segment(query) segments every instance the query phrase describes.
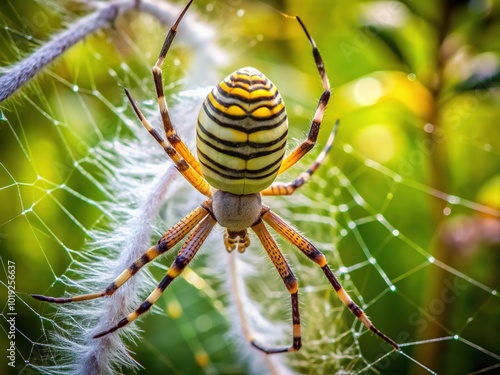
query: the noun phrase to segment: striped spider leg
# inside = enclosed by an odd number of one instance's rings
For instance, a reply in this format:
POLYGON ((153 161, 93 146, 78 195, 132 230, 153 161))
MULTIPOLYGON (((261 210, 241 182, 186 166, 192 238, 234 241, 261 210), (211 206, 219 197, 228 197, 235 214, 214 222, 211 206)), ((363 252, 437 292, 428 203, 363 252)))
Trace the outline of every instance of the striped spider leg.
POLYGON ((313 148, 316 142, 320 127, 330 96, 330 84, 326 72, 323 60, 314 40, 310 35, 302 20, 297 16, 291 16, 284 13, 280 13, 285 17, 297 20, 307 37, 312 47, 312 52, 315 62, 322 84, 324 91, 319 100, 316 111, 312 120, 307 138, 292 151, 289 155, 285 157, 282 163, 278 174, 282 173, 298 162, 301 158, 313 148))
MULTIPOLYGON (((198 224, 203 221, 212 222, 206 217, 210 212, 211 199, 208 199, 182 219, 165 233, 155 245, 151 247, 132 263, 101 292, 87 294, 64 298, 57 298, 35 294, 31 297, 42 301, 63 304, 61 303, 79 302, 107 296, 110 296, 128 280, 133 276, 144 266, 173 247, 198 225, 197 229, 195 229, 193 233, 199 232, 201 228, 198 224)), ((179 252, 179 254, 183 253, 185 247, 193 247, 193 244, 187 244, 191 241, 189 237, 184 246, 179 252)), ((193 252, 189 248, 186 253, 193 252)))
MULTIPOLYGON (((159 56, 152 70, 160 113, 166 136, 168 141, 173 147, 187 163, 190 166, 196 171, 199 176, 202 176, 200 164, 196 158, 191 152, 176 132, 171 122, 166 101, 164 94, 162 75, 162 68, 164 60, 176 35, 178 26, 193 1, 194 0, 190 0, 184 8, 176 21, 169 31, 161 49, 159 56)), ((133 105, 133 101, 129 95, 128 95, 129 99, 133 105)), ((207 194, 202 192, 202 194, 208 195, 207 194)))
MULTIPOLYGON (((319 265, 341 300, 358 319, 369 329, 399 352, 399 345, 373 325, 362 309, 354 303, 335 276, 329 267, 325 257, 309 240, 299 233, 290 225, 267 207, 263 205, 261 218, 277 232, 296 247, 310 259, 319 265)), ((298 16, 290 16, 282 13, 285 17, 297 20, 303 29, 312 47, 312 51, 324 90, 319 102, 313 119, 311 123, 307 139, 300 144, 284 159, 278 174, 282 173, 295 164, 314 147, 323 117, 330 95, 330 85, 319 50, 304 24, 298 16)), ((268 234, 267 230, 259 221, 258 225, 252 227, 265 247, 282 278, 291 295, 292 303, 293 343, 291 347, 274 349, 258 348, 269 353, 297 350, 301 346, 300 329, 300 317, 298 307, 297 283, 295 277, 272 237, 268 234)), ((339 124, 338 119, 323 150, 309 169, 301 173, 298 178, 289 183, 274 182, 260 194, 264 195, 291 195, 308 181, 312 175, 323 162, 333 143, 339 124)))
POLYGON ((361 309, 351 300, 329 268, 323 255, 310 241, 296 231, 261 201, 262 195, 290 195, 307 181, 322 163, 331 147, 338 125, 338 121, 325 147, 311 167, 292 182, 287 184, 274 182, 276 177, 298 162, 315 145, 323 117, 330 95, 330 87, 322 59, 314 41, 299 17, 284 16, 297 20, 308 38, 324 90, 319 102, 306 140, 285 156, 288 127, 285 105, 275 85, 257 69, 249 67, 242 68, 229 75, 210 92, 204 102, 198 118, 196 129, 197 159, 177 134, 171 122, 164 94, 161 67, 183 17, 194 0, 190 0, 168 33, 156 63, 152 70, 166 140, 154 129, 142 113, 126 89, 126 94, 138 118, 147 130, 163 148, 179 171, 193 187, 209 198, 167 231, 163 237, 130 265, 103 291, 66 298, 57 298, 38 295, 32 295, 36 299, 48 302, 61 303, 83 301, 111 295, 144 266, 188 236, 163 279, 139 307, 112 327, 93 336, 98 338, 113 332, 130 323, 149 310, 169 285, 190 263, 217 222, 226 229, 224 243, 228 253, 236 249, 242 254, 250 244, 247 228, 251 228, 256 234, 272 261, 291 295, 293 328, 293 344, 283 348, 268 348, 256 343, 247 331, 247 338, 254 347, 268 354, 295 351, 301 348, 301 339, 297 280, 278 246, 266 227, 266 223, 320 266, 340 298, 362 323, 399 351, 399 346, 373 326, 361 309))
MULTIPOLYGON (((103 291, 99 292, 63 298, 57 298, 35 294, 31 296, 38 300, 59 304, 84 301, 111 295, 145 265, 174 246, 191 232, 165 276, 155 289, 138 308, 107 331, 96 334, 95 338, 101 337, 118 329, 131 322, 150 309, 170 282, 181 273, 193 258, 212 229, 216 222, 211 212, 212 199, 208 199, 172 227, 165 234, 157 243, 145 252, 110 283, 103 291)), ((155 84, 162 121, 167 139, 165 141, 157 130, 152 127, 133 100, 128 90, 124 90, 138 118, 146 129, 163 148, 179 171, 194 188, 208 197, 212 196, 212 189, 201 173, 200 164, 176 132, 170 120, 167 106, 163 91, 161 67, 172 42, 177 32, 177 28, 193 0, 187 4, 174 24, 170 29, 165 40, 158 59, 152 70, 155 84)))
MULTIPOLYGON (((312 261, 319 265, 341 300, 358 319, 369 329, 389 344, 396 350, 400 350, 399 345, 373 325, 362 309, 356 305, 344 289, 329 267, 325 257, 309 240, 295 230, 293 227, 267 207, 263 206, 261 217, 263 221, 270 225, 274 230, 295 246, 312 261)), ((293 339, 293 345, 289 347, 274 349, 270 349, 259 347, 258 348, 268 353, 292 351, 298 350, 301 346, 300 325, 300 320, 298 306, 298 298, 297 293, 298 289, 297 282, 286 261, 275 242, 261 222, 255 224, 252 228, 260 238, 287 287, 291 295, 292 303, 293 339)))

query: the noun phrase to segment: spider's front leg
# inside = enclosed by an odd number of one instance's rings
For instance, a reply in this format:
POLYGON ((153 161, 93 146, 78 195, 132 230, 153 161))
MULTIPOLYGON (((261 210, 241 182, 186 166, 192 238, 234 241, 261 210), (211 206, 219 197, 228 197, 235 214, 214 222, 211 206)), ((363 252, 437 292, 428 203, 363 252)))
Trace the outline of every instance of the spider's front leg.
POLYGON ((400 350, 399 345, 373 325, 362 309, 356 305, 342 286, 329 267, 325 257, 312 243, 299 233, 289 224, 267 207, 263 207, 262 219, 267 223, 282 236, 295 246, 310 259, 319 265, 341 300, 349 309, 366 327, 377 335, 383 340, 389 344, 396 350, 400 350))
POLYGON ((210 215, 206 215, 190 235, 178 253, 177 257, 169 268, 167 273, 154 290, 143 302, 137 309, 121 320, 115 325, 109 329, 95 335, 94 338, 99 338, 113 332, 137 319, 141 315, 148 311, 158 299, 174 279, 179 276, 194 257, 217 221, 210 215))
POLYGON ((293 335, 292 345, 287 347, 269 348, 256 343, 247 331, 247 338, 254 347, 268 354, 298 351, 301 347, 301 333, 299 307, 298 294, 298 282, 277 244, 261 220, 251 227, 257 235, 280 275, 291 297, 292 311, 293 335))
POLYGON ((30 295, 34 298, 41 301, 60 304, 90 300, 111 295, 129 279, 134 275, 145 265, 174 246, 190 232, 202 219, 208 215, 211 202, 210 198, 186 216, 166 232, 164 236, 158 241, 158 243, 150 248, 131 264, 104 290, 100 292, 81 295, 63 298, 58 298, 35 294, 30 295))

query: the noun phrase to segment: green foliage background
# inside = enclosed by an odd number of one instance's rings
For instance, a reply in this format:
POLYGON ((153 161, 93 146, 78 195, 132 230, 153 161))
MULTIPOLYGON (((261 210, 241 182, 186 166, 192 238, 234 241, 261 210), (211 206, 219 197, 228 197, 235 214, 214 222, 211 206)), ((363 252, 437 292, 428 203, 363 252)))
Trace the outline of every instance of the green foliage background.
MULTIPOLYGON (((500 98, 498 87, 500 68, 500 8, 498 2, 484 0, 419 2, 415 1, 389 2, 338 0, 254 2, 253 1, 195 1, 199 13, 218 30, 220 44, 232 53, 220 70, 220 79, 239 66, 252 65, 264 72, 278 86, 289 108, 291 138, 301 138, 307 129, 321 91, 309 47, 298 24, 279 15, 263 3, 288 14, 299 14, 320 48, 334 90, 317 150, 287 176, 292 178, 315 159, 336 118, 341 118, 341 127, 329 160, 301 193, 316 203, 313 208, 284 199, 277 200, 289 219, 316 243, 337 243, 341 261, 330 257, 333 269, 367 262, 363 242, 398 290, 392 294, 374 267, 350 272, 347 282, 357 300, 371 301, 369 313, 378 327, 402 344, 457 334, 485 349, 480 351, 451 339, 427 344, 412 344, 402 350, 411 357, 438 373, 468 373, 499 364, 500 303, 497 296, 477 286, 476 282, 498 291, 500 183, 500 98), (377 220, 341 235, 352 219, 382 215, 401 235, 393 237, 377 220), (337 227, 300 220, 301 216, 335 217, 337 227), (436 301, 443 301, 454 282, 458 287, 455 298, 436 314, 436 301), (368 205, 354 205, 350 187, 358 191, 368 205), (336 167, 351 183, 343 187, 336 167), (428 254, 447 267, 432 266, 428 254), (342 203, 349 205, 345 213, 337 207, 342 203), (459 272, 471 277, 456 279, 459 272)), ((139 14, 129 14, 110 30, 105 30, 73 48, 41 77, 0 106, 3 115, 0 121, 0 203, 0 239, 2 266, 10 259, 16 262, 18 372, 35 372, 21 360, 36 362, 49 350, 33 343, 46 341, 50 323, 36 316, 53 318, 53 309, 30 300, 29 293, 49 290, 52 295, 62 295, 64 289, 60 283, 49 289, 85 242, 85 232, 67 217, 66 207, 85 229, 102 220, 102 211, 73 194, 57 191, 58 208, 46 197, 52 183, 66 185, 93 201, 106 199, 102 192, 71 167, 72 160, 85 156, 90 145, 131 137, 112 110, 124 106, 122 87, 144 85, 143 100, 154 96, 150 71, 163 37, 162 28, 139 14), (91 95, 76 96, 57 76, 82 88, 94 87, 112 106, 91 95), (50 121, 45 111, 78 129, 82 138, 50 121), (108 67, 115 67, 119 77, 110 82, 108 67), (106 63, 100 66, 91 53, 98 52, 106 63), (92 115, 81 115, 82 99, 92 115), (131 40, 139 49, 130 50, 124 40, 131 40), (36 211, 21 214, 36 201, 36 211), (131 70, 119 69, 123 60, 131 70)), ((227 332, 229 325, 223 313, 225 298, 209 289, 200 289, 181 279, 160 306, 167 314, 151 314, 140 323, 145 339, 130 346, 143 368, 137 373, 216 373, 239 374, 247 371, 227 332), (208 356, 210 365, 200 366, 208 356)), ((76 2, 61 2, 47 6, 33 1, 0 3, 0 35, 0 64, 4 66, 17 61, 68 21, 63 15, 84 13, 76 2)), ((290 355, 291 362, 304 373, 330 373, 355 362, 344 359, 329 368, 321 358, 332 353, 320 334, 308 337, 307 328, 330 324, 310 316, 305 322, 304 354, 290 355)), ((423 369, 404 356, 393 354, 366 370, 387 373, 424 373, 423 369)), ((190 82, 188 44, 180 42, 172 52, 181 65, 169 64, 169 76, 190 82)), ((363 359, 369 365, 388 350, 373 337, 366 334, 360 339, 363 359)), ((315 303, 339 305, 332 292, 322 288, 312 300, 305 291, 302 309, 316 311, 315 303)), ((299 257, 295 268, 324 287, 321 274, 299 257)), ((353 318, 345 311, 335 321, 348 327, 353 318)), ((202 275, 207 263, 201 261, 194 270, 202 275)), ((209 78, 199 85, 218 83, 209 78)), ((182 84, 175 86, 170 93, 182 90, 182 84)), ((7 343, 0 335, 2 352, 7 343)), ((163 270, 153 270, 157 278, 163 270)))

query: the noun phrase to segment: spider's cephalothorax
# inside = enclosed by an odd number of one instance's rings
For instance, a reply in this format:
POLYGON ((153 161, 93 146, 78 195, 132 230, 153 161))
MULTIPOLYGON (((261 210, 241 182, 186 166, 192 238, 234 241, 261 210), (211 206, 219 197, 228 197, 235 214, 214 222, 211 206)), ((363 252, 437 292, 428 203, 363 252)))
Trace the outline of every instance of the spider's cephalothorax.
POLYGON ((247 229, 260 220, 260 216, 262 208, 261 197, 259 193, 244 195, 239 195, 221 190, 216 190, 213 195, 212 208, 213 214, 218 223, 226 229, 226 234, 224 240, 225 246, 227 251, 231 251, 237 248, 239 252, 243 252, 249 246, 250 242, 247 233, 247 229))
POLYGON ((100 292, 65 298, 58 298, 36 295, 32 297, 46 302, 63 303, 83 301, 111 295, 144 266, 173 247, 187 236, 185 241, 163 279, 138 308, 106 331, 97 333, 94 338, 102 337, 128 324, 150 309, 169 285, 187 266, 196 254, 216 223, 226 228, 225 245, 228 252, 237 249, 242 253, 249 245, 247 229, 252 228, 275 266, 291 296, 293 331, 293 340, 290 346, 269 348, 257 343, 246 329, 247 338, 254 347, 268 354, 295 351, 301 348, 301 336, 297 280, 265 223, 300 250, 303 254, 320 267, 341 300, 364 325, 398 351, 399 346, 374 326, 362 310, 351 299, 328 266, 325 256, 307 239, 261 201, 261 196, 291 195, 307 181, 322 163, 333 142, 338 122, 331 133, 326 145, 311 167, 289 183, 274 182, 276 177, 298 162, 315 144, 330 95, 330 86, 319 51, 299 17, 286 16, 297 20, 309 40, 316 65, 324 90, 320 98, 306 139, 285 156, 287 129, 287 119, 283 101, 276 88, 264 75, 254 68, 243 68, 230 75, 212 90, 205 101, 199 115, 197 127, 197 139, 198 159, 194 156, 176 132, 171 122, 164 94, 161 67, 183 17, 193 0, 190 0, 168 33, 157 61, 152 69, 161 117, 166 136, 166 140, 152 127, 133 100, 129 92, 125 91, 136 114, 144 126, 163 148, 179 171, 191 185, 207 198, 204 202, 167 231, 163 237, 120 274, 107 288, 100 292))

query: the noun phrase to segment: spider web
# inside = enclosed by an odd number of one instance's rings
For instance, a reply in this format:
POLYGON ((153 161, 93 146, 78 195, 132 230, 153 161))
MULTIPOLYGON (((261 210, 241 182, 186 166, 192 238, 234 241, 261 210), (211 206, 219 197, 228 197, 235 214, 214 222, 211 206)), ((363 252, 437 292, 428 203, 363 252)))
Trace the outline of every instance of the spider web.
MULTIPOLYGON (((369 55, 385 48, 374 41, 387 36, 373 29, 352 30, 352 26, 340 18, 340 3, 324 16, 318 3, 283 10, 303 17, 325 58, 328 72, 335 89, 316 149, 282 178, 291 181, 316 158, 337 115, 343 121, 327 162, 293 198, 269 198, 264 201, 308 237, 325 255, 342 284, 378 328, 402 345, 399 354, 371 334, 344 308, 320 271, 290 245, 279 242, 299 280, 304 346, 299 353, 266 357, 250 348, 243 337, 231 290, 235 285, 259 342, 282 344, 290 341, 291 325, 288 293, 254 237, 247 253, 227 255, 222 244, 222 229, 216 228, 192 266, 175 282, 147 315, 126 332, 125 341, 130 357, 122 343, 112 342, 112 371, 147 373, 272 373, 494 373, 500 367, 498 282, 500 145, 498 139, 498 90, 489 85, 461 92, 444 104, 434 102, 413 75, 371 61, 369 55), (306 20, 326 18, 340 26, 333 34, 323 35, 320 26, 306 20), (356 56, 373 69, 368 75, 346 70, 356 56), (440 106, 442 126, 432 123, 432 105, 440 106), (229 278, 231 267, 237 267, 237 280, 229 278)), ((84 339, 106 313, 100 300, 61 307, 36 302, 28 294, 37 293, 60 296, 103 289, 129 261, 122 256, 128 252, 132 259, 202 201, 202 197, 176 175, 166 156, 137 121, 121 90, 126 86, 155 126, 159 125, 150 70, 167 29, 155 17, 138 12, 122 15, 113 27, 86 38, 0 107, 0 164, 1 240, 2 349, 14 344, 15 367, 2 366, 2 373, 71 373, 84 360, 76 354, 93 346, 84 339), (16 299, 9 298, 10 280, 15 280, 16 299)), ((277 84, 288 106, 291 140, 303 138, 321 90, 307 44, 298 26, 264 7, 239 1, 200 2, 183 24, 164 68, 170 111, 180 133, 193 148, 195 116, 207 91, 236 66, 254 64, 277 84)), ((82 11, 78 3, 16 4, 7 1, 0 9, 2 65, 18 61, 46 41, 52 33, 76 20, 82 11)), ((138 274, 134 285, 127 289, 130 306, 137 306, 161 278, 173 258, 171 253, 138 274)), ((394 4, 376 3, 398 19, 394 4)), ((483 59, 498 64, 498 52, 483 59)))

